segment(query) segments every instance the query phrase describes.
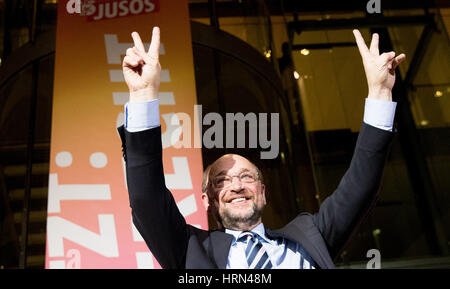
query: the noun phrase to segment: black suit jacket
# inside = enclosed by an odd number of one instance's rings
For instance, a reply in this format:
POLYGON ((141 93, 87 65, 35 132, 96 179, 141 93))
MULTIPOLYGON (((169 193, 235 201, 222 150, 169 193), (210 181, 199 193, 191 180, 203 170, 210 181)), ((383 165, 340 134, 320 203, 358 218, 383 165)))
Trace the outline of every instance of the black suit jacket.
MULTIPOLYGON (((209 231, 200 229, 187 224, 179 211, 171 193, 165 186, 162 158, 161 127, 139 132, 129 133, 123 126, 118 128, 122 143, 122 148, 126 166, 128 188, 133 221, 152 253, 163 268, 194 269, 218 268, 222 269, 226 268, 228 254, 233 237, 220 230, 209 231)), ((266 229, 267 236, 274 238, 281 236, 300 243, 314 260, 317 268, 334 268, 333 260, 343 248, 376 201, 381 181, 383 169, 390 145, 393 133, 379 129, 363 123, 358 138, 350 166, 337 188, 321 205, 317 214, 302 213, 281 229, 273 231, 266 229)))

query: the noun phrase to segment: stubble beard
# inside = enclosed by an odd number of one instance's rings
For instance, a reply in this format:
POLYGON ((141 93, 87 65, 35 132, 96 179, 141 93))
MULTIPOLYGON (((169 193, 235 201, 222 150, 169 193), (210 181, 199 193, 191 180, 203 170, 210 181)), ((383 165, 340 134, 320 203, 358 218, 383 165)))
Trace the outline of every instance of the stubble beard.
POLYGON ((255 202, 252 202, 249 210, 245 215, 240 214, 236 214, 232 212, 229 208, 223 208, 219 213, 222 224, 224 228, 241 231, 249 230, 259 221, 262 214, 263 208, 258 208, 255 202))

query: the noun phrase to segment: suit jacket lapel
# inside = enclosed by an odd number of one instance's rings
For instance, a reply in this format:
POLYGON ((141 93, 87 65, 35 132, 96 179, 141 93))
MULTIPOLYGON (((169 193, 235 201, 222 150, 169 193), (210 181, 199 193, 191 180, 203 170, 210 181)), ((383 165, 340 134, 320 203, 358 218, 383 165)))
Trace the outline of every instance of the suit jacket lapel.
POLYGON ((233 236, 224 232, 220 231, 212 231, 210 235, 210 240, 211 242, 210 247, 212 250, 212 255, 217 265, 218 269, 226 269, 226 266, 230 248, 233 238, 233 236))

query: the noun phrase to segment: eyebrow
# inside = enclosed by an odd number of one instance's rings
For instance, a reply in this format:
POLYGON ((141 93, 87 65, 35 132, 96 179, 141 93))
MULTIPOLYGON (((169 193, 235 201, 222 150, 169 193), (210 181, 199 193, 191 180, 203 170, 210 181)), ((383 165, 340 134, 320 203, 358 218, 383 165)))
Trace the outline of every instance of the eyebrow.
MULTIPOLYGON (((245 168, 244 168, 240 170, 238 174, 242 174, 244 172, 251 172, 249 169, 245 168)), ((215 175, 215 177, 222 175, 226 175, 227 174, 225 170, 222 170, 222 171, 215 175)))

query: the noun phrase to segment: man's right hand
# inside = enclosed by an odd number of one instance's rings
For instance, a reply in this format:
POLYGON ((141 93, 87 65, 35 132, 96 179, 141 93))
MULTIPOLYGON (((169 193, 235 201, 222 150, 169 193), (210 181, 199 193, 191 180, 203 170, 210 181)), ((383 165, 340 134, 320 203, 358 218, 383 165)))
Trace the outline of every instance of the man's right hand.
POLYGON ((142 41, 138 33, 134 32, 131 34, 134 42, 134 47, 127 49, 123 62, 123 73, 130 92, 130 102, 150 101, 151 100, 157 99, 160 82, 160 77, 161 67, 159 61, 160 39, 160 31, 158 27, 154 27, 153 30, 151 43, 148 52, 146 52, 142 41))

